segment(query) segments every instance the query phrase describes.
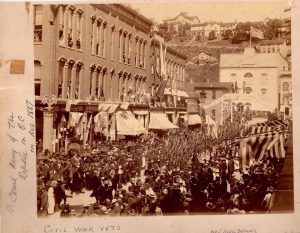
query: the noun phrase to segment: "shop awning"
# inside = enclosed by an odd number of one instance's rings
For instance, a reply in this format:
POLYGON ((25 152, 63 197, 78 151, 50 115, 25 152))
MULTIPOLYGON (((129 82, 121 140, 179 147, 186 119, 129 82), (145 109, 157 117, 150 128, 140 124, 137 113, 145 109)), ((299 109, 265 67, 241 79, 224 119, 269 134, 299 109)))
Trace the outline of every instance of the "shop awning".
POLYGON ((149 129, 160 129, 162 130, 175 129, 179 127, 169 121, 165 113, 161 112, 150 112, 150 118, 149 129))
POLYGON ((112 104, 104 103, 100 103, 98 106, 98 110, 102 112, 107 112, 112 113, 116 110, 119 105, 120 104, 112 104))
POLYGON ((128 111, 119 111, 116 113, 117 133, 119 135, 139 135, 145 133, 146 133, 146 131, 144 127, 141 124, 134 116, 132 112, 128 111))
POLYGON ((188 125, 192 125, 201 124, 202 122, 202 121, 201 117, 197 114, 192 114, 188 116, 188 125))
POLYGON ((147 110, 136 110, 132 112, 136 115, 146 115, 150 112, 147 110))

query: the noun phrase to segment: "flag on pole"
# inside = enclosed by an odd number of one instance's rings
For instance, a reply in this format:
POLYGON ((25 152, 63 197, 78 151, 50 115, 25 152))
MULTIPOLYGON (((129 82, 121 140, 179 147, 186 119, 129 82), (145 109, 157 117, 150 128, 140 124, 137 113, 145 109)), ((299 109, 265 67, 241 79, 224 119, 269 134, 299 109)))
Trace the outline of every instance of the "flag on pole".
POLYGON ((260 39, 264 39, 264 36, 262 31, 251 26, 250 29, 251 38, 252 37, 254 37, 260 39))

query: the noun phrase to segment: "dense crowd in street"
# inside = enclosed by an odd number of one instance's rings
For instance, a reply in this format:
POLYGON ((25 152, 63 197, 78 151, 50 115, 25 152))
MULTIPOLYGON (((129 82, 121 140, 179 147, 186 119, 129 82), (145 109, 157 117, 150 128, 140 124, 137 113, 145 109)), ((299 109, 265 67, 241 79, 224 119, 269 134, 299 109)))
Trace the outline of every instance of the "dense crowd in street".
POLYGON ((239 136, 244 126, 229 122, 218 129, 218 138, 208 135, 205 127, 200 128, 192 131, 187 129, 170 132, 160 138, 156 134, 144 135, 133 140, 107 141, 95 141, 91 148, 85 150, 77 149, 51 154, 47 151, 43 152, 37 159, 37 184, 38 188, 37 201, 38 216, 45 216, 60 212, 60 216, 120 216, 153 215, 190 214, 215 212, 231 214, 244 213, 254 213, 264 211, 269 211, 272 205, 272 194, 276 188, 280 172, 283 166, 283 159, 271 158, 267 157, 242 170, 239 166, 239 144, 235 143, 233 139, 239 136), (67 203, 73 194, 89 192, 95 203, 91 205, 82 204, 82 208, 74 208, 67 203))

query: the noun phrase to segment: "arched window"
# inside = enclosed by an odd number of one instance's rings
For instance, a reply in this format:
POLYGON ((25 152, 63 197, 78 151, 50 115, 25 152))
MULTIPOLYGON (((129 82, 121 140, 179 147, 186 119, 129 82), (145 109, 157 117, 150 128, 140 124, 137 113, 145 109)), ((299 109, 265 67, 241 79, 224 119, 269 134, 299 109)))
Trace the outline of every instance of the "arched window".
POLYGON ((254 76, 252 74, 248 72, 249 73, 247 73, 243 76, 246 78, 252 78, 254 76))
POLYGON ((266 88, 262 88, 261 91, 262 94, 265 95, 267 91, 267 89, 266 88))
POLYGON ((253 91, 251 87, 245 87, 244 92, 245 90, 245 94, 251 94, 253 91))

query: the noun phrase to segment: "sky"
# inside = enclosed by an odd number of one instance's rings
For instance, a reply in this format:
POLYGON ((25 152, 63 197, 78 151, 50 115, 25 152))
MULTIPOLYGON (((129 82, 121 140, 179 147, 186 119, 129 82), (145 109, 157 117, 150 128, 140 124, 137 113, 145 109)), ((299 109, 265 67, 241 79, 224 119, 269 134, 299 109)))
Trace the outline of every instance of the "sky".
POLYGON ((236 19, 238 22, 255 21, 263 21, 266 17, 271 18, 285 18, 290 16, 290 12, 284 12, 284 9, 288 8, 288 1, 269 1, 235 2, 227 3, 229 2, 216 2, 212 3, 204 2, 193 2, 190 0, 189 3, 184 2, 146 3, 131 3, 130 6, 134 9, 139 9, 140 13, 148 18, 153 18, 156 22, 161 23, 163 19, 172 18, 176 17, 180 12, 187 12, 189 16, 198 16, 201 22, 213 21, 224 22, 234 22, 236 19))

